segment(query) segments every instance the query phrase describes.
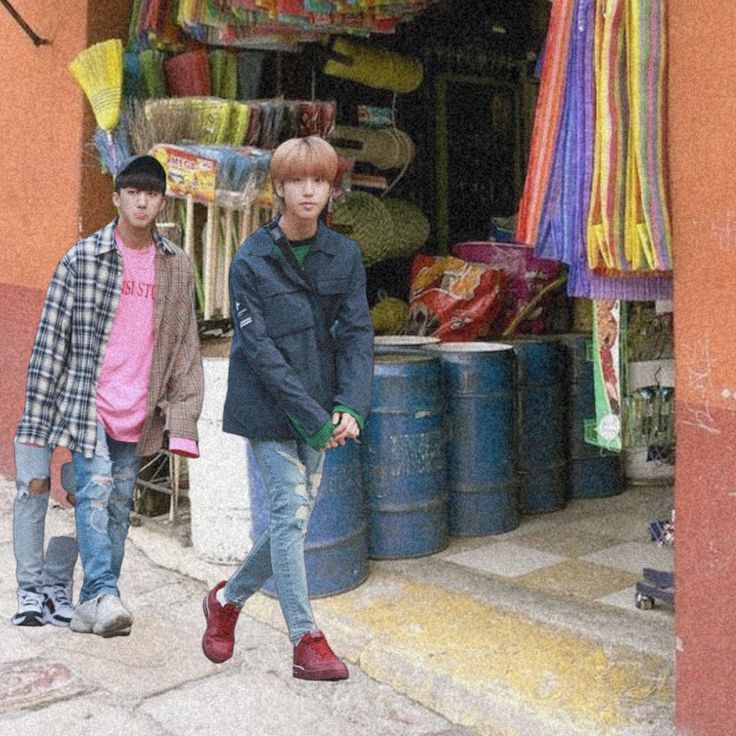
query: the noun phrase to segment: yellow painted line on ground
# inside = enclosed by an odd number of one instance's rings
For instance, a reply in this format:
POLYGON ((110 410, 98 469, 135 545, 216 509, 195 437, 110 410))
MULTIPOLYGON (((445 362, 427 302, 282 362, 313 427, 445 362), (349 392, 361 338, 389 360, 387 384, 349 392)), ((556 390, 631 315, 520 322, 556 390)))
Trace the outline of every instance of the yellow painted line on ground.
POLYGON ((367 596, 360 589, 317 602, 321 614, 336 617, 389 646, 408 651, 437 676, 451 678, 472 692, 483 694, 492 688, 510 691, 525 707, 605 728, 623 725, 631 719, 631 707, 649 704, 660 709, 672 701, 672 685, 670 672, 661 659, 619 646, 608 650, 584 638, 546 626, 523 616, 438 587, 395 579, 391 581, 384 593, 377 595, 375 585, 367 596))

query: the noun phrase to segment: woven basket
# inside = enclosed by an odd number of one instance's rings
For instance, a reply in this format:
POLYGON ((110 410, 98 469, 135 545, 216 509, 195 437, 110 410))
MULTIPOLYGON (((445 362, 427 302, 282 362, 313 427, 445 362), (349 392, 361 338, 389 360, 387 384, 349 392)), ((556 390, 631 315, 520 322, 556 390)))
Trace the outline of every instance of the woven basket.
POLYGON ((405 199, 385 197, 381 200, 388 211, 393 223, 395 238, 389 250, 388 257, 405 257, 413 254, 426 243, 430 232, 430 225, 428 220, 419 208, 413 203, 405 199))
POLYGON ((364 263, 369 266, 388 257, 395 240, 393 219, 380 199, 366 192, 352 191, 347 193, 344 199, 335 203, 332 223, 334 228, 357 242, 360 247, 364 263))

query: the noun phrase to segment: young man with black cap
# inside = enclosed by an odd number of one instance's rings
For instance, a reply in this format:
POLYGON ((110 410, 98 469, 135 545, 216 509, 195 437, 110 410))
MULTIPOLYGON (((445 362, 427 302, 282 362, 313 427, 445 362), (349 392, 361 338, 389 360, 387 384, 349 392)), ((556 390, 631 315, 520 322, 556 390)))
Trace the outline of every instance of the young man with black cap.
POLYGON ((192 457, 198 456, 196 424, 202 407, 203 374, 194 303, 194 270, 183 251, 157 233, 154 222, 164 204, 166 172, 154 156, 132 156, 118 168, 112 197, 119 216, 104 228, 76 243, 60 260, 48 288, 30 360, 24 410, 15 436, 17 493, 14 515, 14 547, 17 564, 19 611, 24 622, 35 619, 33 608, 42 605, 43 529, 48 497, 48 472, 49 449, 61 445, 71 449, 76 480, 75 511, 77 538, 83 569, 83 585, 69 626, 73 631, 106 637, 130 634, 133 617, 121 601, 118 584, 136 479, 142 457, 164 449, 192 457))

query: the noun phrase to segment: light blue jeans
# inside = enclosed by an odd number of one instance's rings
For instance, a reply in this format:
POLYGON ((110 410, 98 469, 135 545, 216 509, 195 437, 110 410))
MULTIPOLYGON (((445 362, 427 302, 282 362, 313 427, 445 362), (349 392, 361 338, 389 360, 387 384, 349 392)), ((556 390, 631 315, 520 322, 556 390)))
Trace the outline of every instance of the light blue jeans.
POLYGON ((287 625, 290 639, 295 645, 305 633, 317 630, 309 600, 304 557, 304 541, 321 482, 325 454, 312 449, 304 441, 250 441, 251 446, 270 497, 271 504, 269 525, 255 542, 245 561, 229 580, 224 590, 225 599, 239 607, 273 574, 283 615, 287 625))
POLYGON ((52 537, 44 557, 45 520, 50 496, 50 464, 53 448, 49 446, 37 447, 14 442, 16 494, 13 517, 13 545, 16 562, 16 575, 19 589, 40 592, 43 586, 60 585, 67 587, 71 585, 74 566, 77 558, 77 545, 74 537, 52 537))
POLYGON ((137 475, 140 467, 141 458, 135 454, 135 443, 120 442, 109 437, 98 421, 96 449, 92 458, 86 458, 79 452, 74 452, 73 461, 76 478, 76 500, 75 513, 77 536, 84 574, 83 585, 79 597, 80 604, 105 593, 119 597, 118 581, 124 556, 125 541, 128 531, 130 514, 137 475))

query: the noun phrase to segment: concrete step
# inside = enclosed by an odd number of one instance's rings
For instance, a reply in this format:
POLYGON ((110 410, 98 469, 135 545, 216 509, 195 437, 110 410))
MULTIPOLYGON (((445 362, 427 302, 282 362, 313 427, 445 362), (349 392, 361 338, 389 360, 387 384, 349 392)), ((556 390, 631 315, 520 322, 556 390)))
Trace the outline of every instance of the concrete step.
MULTIPOLYGON (((411 560, 372 562, 368 581, 353 591, 312 601, 317 622, 340 655, 369 674, 453 721, 487 736, 663 736, 675 734, 672 724, 674 639, 670 628, 619 609, 528 590, 433 557, 411 560)), ((203 563, 188 549, 175 554, 141 541, 148 532, 139 528, 131 532, 135 542, 154 557, 170 556, 158 561, 212 584, 231 574, 227 567, 203 563)), ((286 631, 277 600, 258 594, 243 609, 247 615, 286 631)))
MULTIPOLYGON (((631 736, 672 733, 673 672, 673 640, 657 625, 649 627, 617 610, 558 599, 497 582, 435 559, 373 563, 369 581, 353 591, 312 602, 319 625, 328 631, 336 650, 377 680, 386 683, 455 722, 491 736, 581 736, 586 735, 631 736)), ((281 621, 277 602, 260 595, 248 612, 261 620, 281 621)))

